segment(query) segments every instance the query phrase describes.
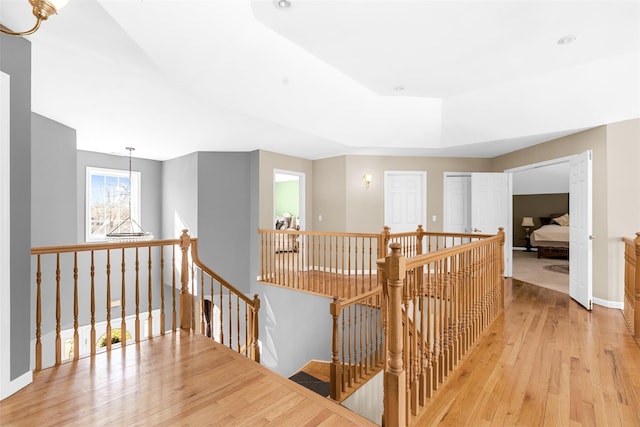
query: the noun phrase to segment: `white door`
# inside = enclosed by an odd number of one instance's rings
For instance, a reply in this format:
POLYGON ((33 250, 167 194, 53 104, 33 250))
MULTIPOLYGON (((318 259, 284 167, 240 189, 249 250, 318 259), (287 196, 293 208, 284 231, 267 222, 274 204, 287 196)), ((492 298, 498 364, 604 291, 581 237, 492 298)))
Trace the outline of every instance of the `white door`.
POLYGON ((505 264, 504 276, 512 277, 512 196, 511 173, 472 173, 471 178, 471 220, 472 232, 484 234, 496 234, 501 226, 504 230, 505 234, 504 252, 505 264))
POLYGON ((384 203, 385 207, 384 220, 384 225, 389 226, 392 233, 415 231, 418 225, 422 225, 426 230, 426 172, 420 171, 415 172, 409 171, 385 171, 385 186, 384 203))
POLYGON ((471 233, 471 217, 470 194, 471 174, 455 174, 445 173, 444 188, 445 197, 444 198, 444 212, 443 229, 446 232, 459 233, 471 233))
POLYGON ((590 150, 574 157, 570 161, 570 198, 569 209, 570 245, 569 249, 570 257, 570 284, 569 295, 588 310, 592 308, 592 184, 592 154, 590 150))

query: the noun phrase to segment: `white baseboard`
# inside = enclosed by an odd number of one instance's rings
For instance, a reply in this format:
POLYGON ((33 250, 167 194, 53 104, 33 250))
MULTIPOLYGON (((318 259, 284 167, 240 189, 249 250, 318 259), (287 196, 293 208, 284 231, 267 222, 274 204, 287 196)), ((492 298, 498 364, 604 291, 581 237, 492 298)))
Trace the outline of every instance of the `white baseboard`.
POLYGON ((622 302, 614 301, 610 301, 594 297, 593 298, 593 304, 609 308, 619 309, 623 309, 624 307, 624 303, 622 302))
POLYGON ((9 385, 8 390, 6 390, 7 394, 5 396, 4 393, 0 397, 0 401, 10 396, 33 382, 33 375, 31 371, 29 371, 24 374, 16 379, 12 381, 10 381, 9 385))

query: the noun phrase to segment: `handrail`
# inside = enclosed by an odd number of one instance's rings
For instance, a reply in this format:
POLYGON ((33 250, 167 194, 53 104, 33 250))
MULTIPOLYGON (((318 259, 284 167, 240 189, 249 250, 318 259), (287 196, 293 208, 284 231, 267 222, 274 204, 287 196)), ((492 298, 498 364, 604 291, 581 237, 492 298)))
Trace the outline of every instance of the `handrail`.
POLYGON ((472 235, 481 239, 456 246, 413 257, 405 257, 401 252, 401 245, 392 242, 390 254, 378 260, 378 267, 384 282, 383 288, 386 330, 385 338, 387 350, 385 376, 383 426, 403 426, 409 424, 409 415, 418 415, 427 400, 446 378, 461 358, 472 346, 504 307, 504 232, 501 228, 496 236, 472 235))
POLYGON ((631 333, 635 337, 640 339, 640 232, 637 232, 635 239, 623 237, 622 240, 625 246, 624 257, 624 304, 623 315, 631 333))
POLYGON ((196 316, 200 317, 200 331, 257 361, 260 357, 258 345, 258 313, 260 302, 257 295, 250 299, 204 264, 198 256, 197 239, 189 236, 186 229, 179 239, 94 243, 40 247, 33 247, 36 293, 35 370, 60 364, 69 359, 77 360, 81 356, 94 356, 104 344, 104 351, 110 352, 115 344, 125 347, 130 339, 135 338, 135 342, 169 331, 196 329, 196 316), (204 279, 209 279, 210 301, 205 302, 204 279), (214 294, 221 296, 218 301, 211 301, 214 294), (201 285, 199 293, 195 286, 198 279, 201 285), (170 326, 166 321, 166 315, 170 315, 170 326), (223 306, 222 294, 227 295, 223 306), (217 317, 211 321, 213 311, 217 317))
POLYGON ((456 246, 472 241, 486 238, 491 235, 466 234, 443 232, 426 232, 420 224, 414 232, 391 233, 390 228, 385 226, 380 233, 319 232, 315 231, 259 229, 260 241, 260 272, 258 280, 265 283, 332 297, 348 298, 359 295, 378 286, 377 271, 377 259, 387 255, 389 244, 394 242, 401 243, 403 256, 413 256, 433 252, 447 247, 456 246))

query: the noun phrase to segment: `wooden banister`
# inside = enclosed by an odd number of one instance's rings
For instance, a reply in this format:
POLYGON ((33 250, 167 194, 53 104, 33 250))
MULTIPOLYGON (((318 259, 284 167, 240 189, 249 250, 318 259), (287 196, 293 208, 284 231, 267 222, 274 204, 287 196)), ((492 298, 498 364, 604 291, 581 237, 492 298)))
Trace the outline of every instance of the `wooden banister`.
POLYGON ((98 243, 31 248, 35 263, 36 312, 35 317, 35 370, 63 363, 66 360, 95 355, 99 350, 110 352, 117 341, 124 348, 132 337, 136 343, 155 334, 165 335, 165 306, 171 311, 171 330, 195 330, 195 316, 204 316, 204 286, 197 297, 202 304, 196 304, 195 287, 196 280, 210 280, 211 309, 216 311, 215 332, 211 337, 257 361, 260 360, 258 336, 260 300, 256 294, 252 299, 243 294, 199 260, 197 249, 197 239, 190 236, 185 229, 179 239, 98 243), (165 304, 166 292, 171 289, 171 305, 165 304), (176 259, 176 247, 181 251, 181 261, 176 259), (112 266, 120 262, 119 272, 112 266), (119 319, 112 319, 116 309, 119 319), (178 285, 176 273, 179 269, 180 275, 178 285), (84 336, 88 337, 90 342, 85 344, 84 336), (220 298, 214 303, 213 294, 220 298), (114 322, 118 322, 118 329, 113 327, 114 322), (213 291, 214 281, 218 288, 213 291))
MULTIPOLYGON (((383 279, 383 306, 386 342, 388 347, 384 384, 384 411, 382 424, 386 426, 400 426, 409 425, 439 385, 445 382, 450 373, 504 307, 504 259, 503 254, 504 232, 501 228, 496 235, 470 236, 445 236, 456 238, 449 240, 431 240, 439 249, 407 257, 401 252, 405 248, 401 242, 390 243, 391 253, 377 262, 379 274, 383 279)), ((415 253, 421 250, 418 240, 415 253)))
POLYGON ((637 338, 640 338, 640 232, 637 232, 635 239, 627 238, 622 239, 625 245, 624 258, 624 305, 623 314, 632 335, 637 338))

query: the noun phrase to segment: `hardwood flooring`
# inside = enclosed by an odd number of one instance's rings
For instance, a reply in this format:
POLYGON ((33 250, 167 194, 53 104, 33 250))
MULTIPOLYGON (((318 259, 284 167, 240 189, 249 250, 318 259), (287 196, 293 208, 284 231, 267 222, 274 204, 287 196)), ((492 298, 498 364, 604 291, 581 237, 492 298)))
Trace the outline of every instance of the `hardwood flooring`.
MULTIPOLYGON (((424 426, 640 426, 640 347, 627 330, 620 310, 595 306, 593 312, 587 312, 565 294, 514 280, 506 280, 505 312, 497 318, 472 350, 412 422, 424 426)), ((116 351, 36 373, 32 384, 0 403, 0 426, 79 425, 251 425, 299 426, 304 425, 372 425, 369 421, 203 337, 181 333, 158 338, 116 351)))
POLYGON ((640 426, 640 347, 627 330, 620 310, 611 309, 595 306, 592 312, 586 311, 565 294, 514 280, 506 280, 506 311, 495 320, 478 344, 451 374, 449 378, 415 421, 420 426, 640 426))
POLYGON ((194 426, 270 425, 284 426, 321 425, 331 426, 374 425, 366 419, 331 401, 204 337, 182 333, 160 337, 115 351, 109 356, 103 354, 36 373, 32 384, 0 403, 0 426, 57 426, 61 425, 92 426, 171 425, 194 426))

